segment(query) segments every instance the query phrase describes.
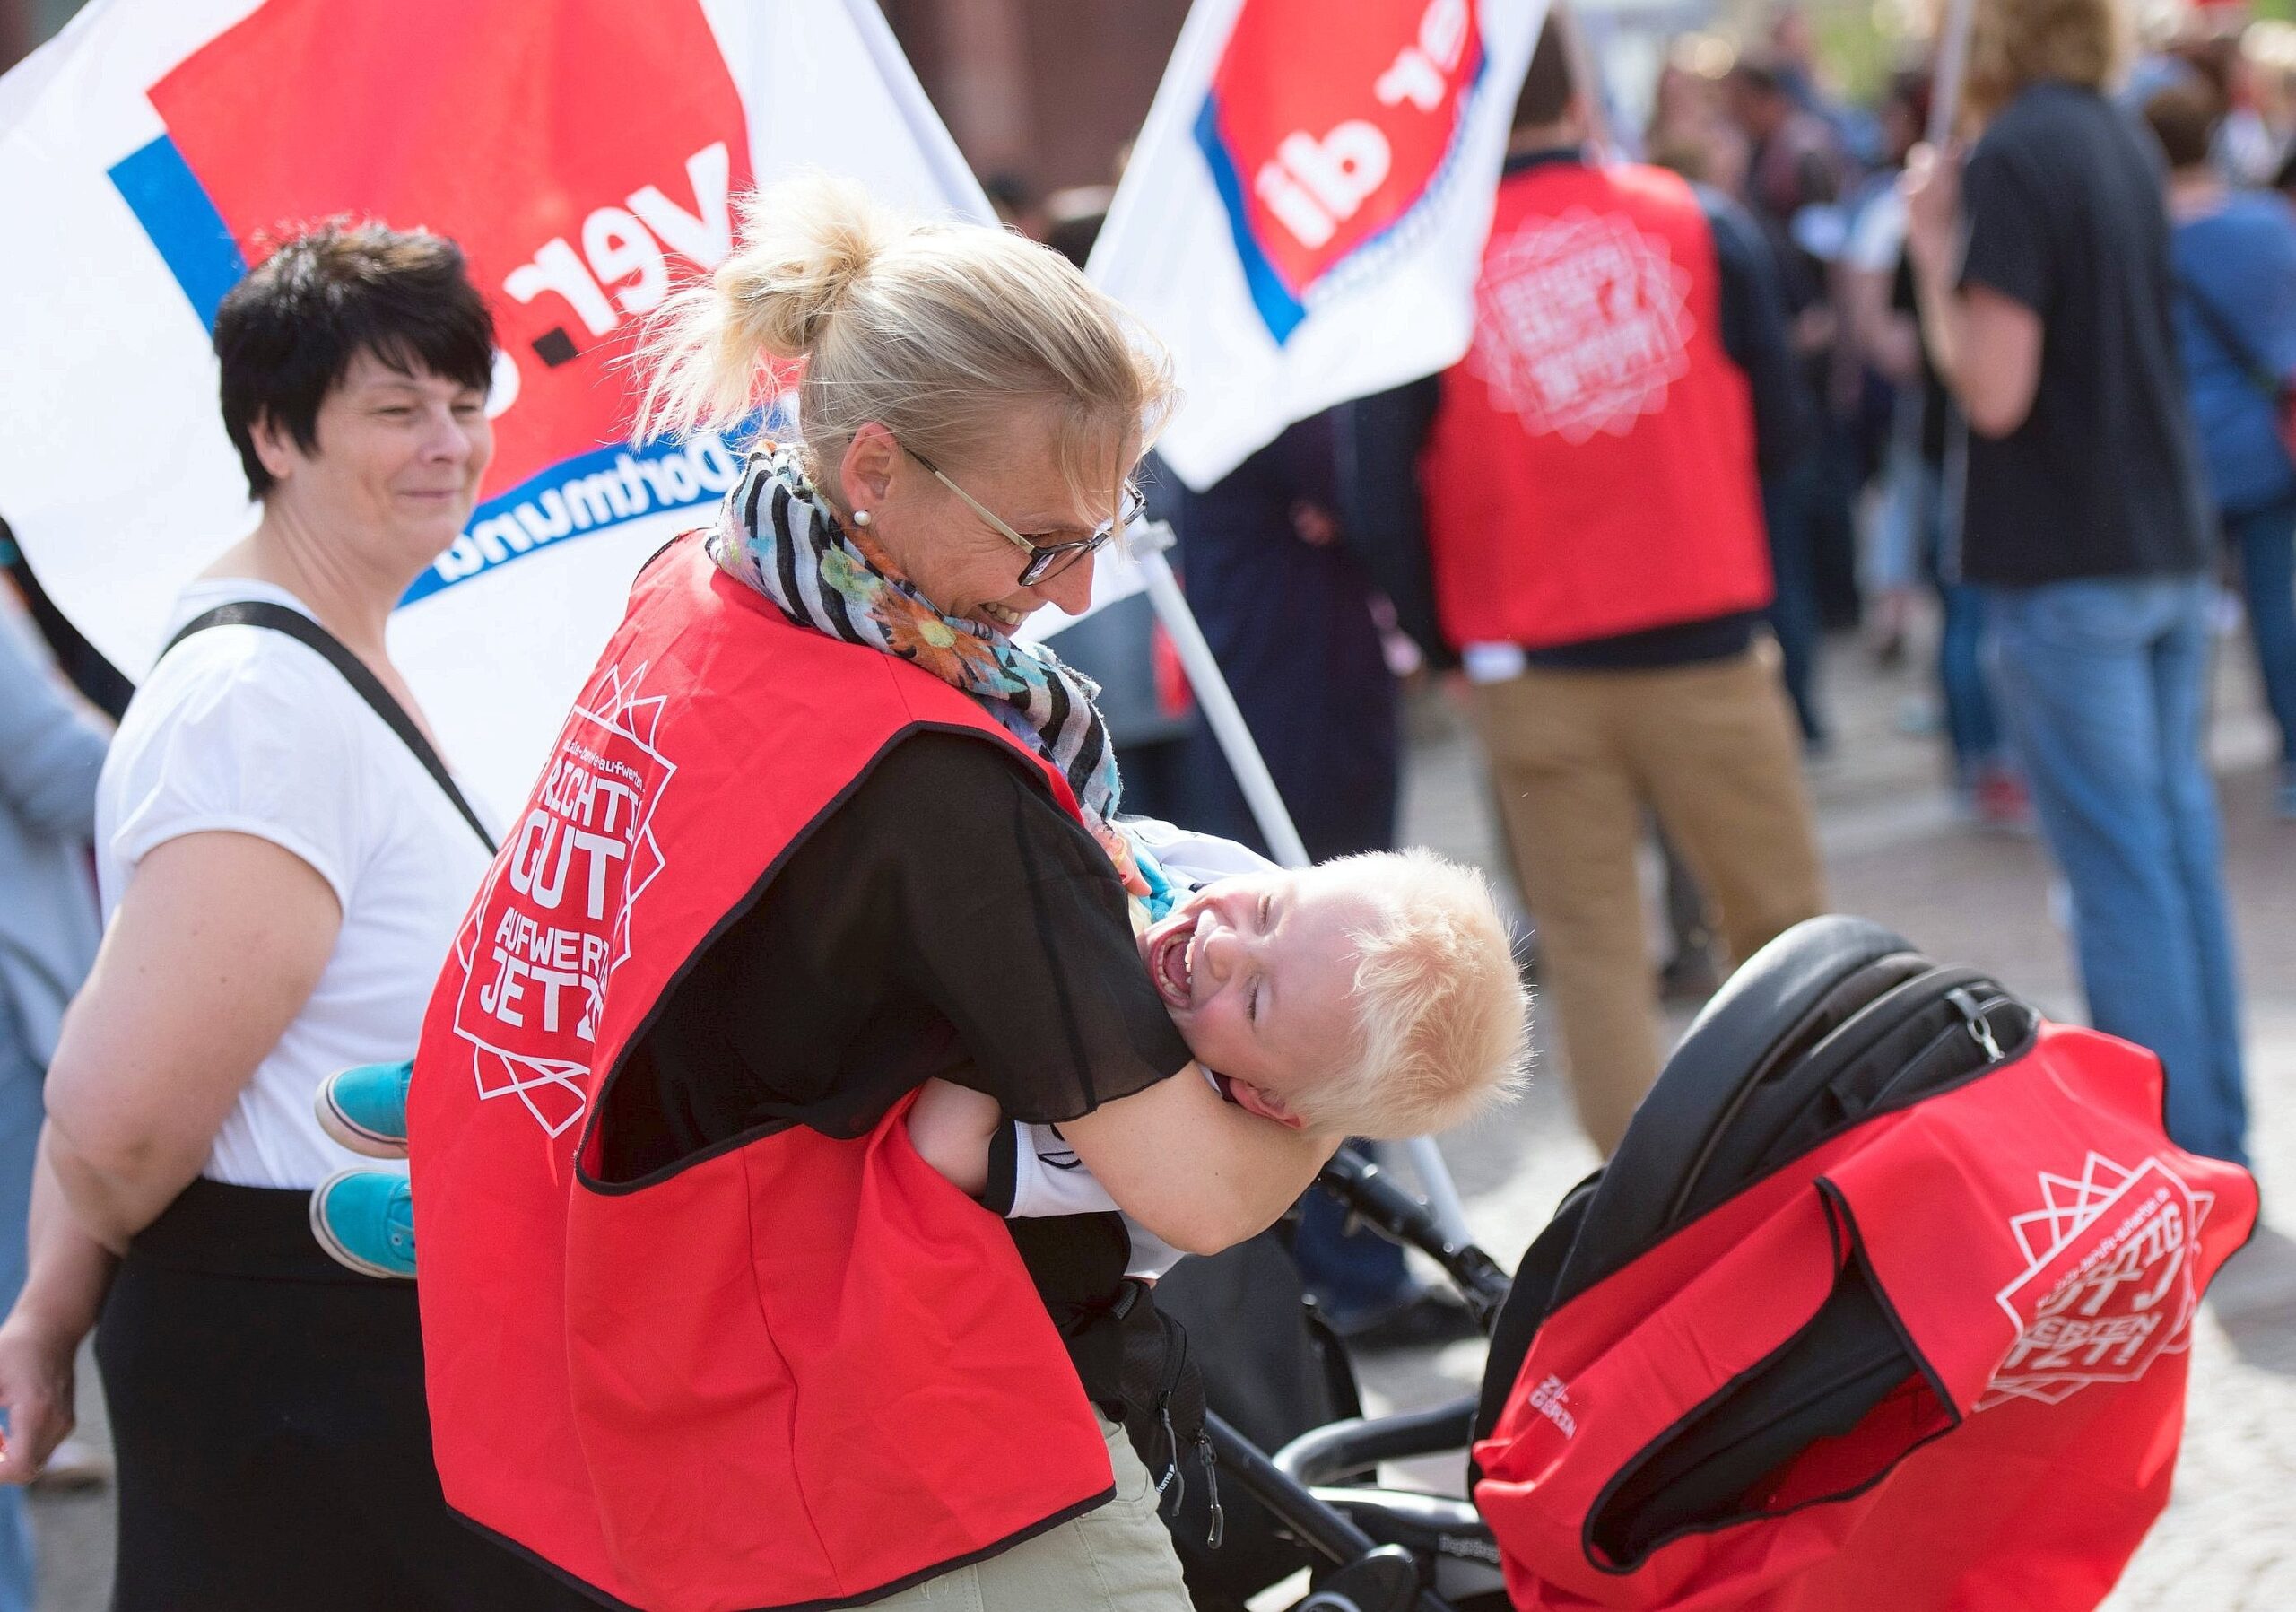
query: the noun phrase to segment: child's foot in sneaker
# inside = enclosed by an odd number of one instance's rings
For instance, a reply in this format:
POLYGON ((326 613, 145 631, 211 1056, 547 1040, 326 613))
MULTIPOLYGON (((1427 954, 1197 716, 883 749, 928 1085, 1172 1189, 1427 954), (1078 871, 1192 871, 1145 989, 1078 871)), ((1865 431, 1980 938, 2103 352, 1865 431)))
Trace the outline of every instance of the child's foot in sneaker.
POLYGON ((309 1216, 314 1237, 339 1264, 370 1277, 412 1279, 415 1274, 415 1251, 411 1196, 406 1176, 396 1172, 357 1166, 337 1172, 312 1191, 309 1216))
POLYGON ((404 1159, 407 1150, 406 1103, 412 1061, 362 1065, 345 1069, 322 1082, 314 1099, 320 1128, 345 1148, 366 1156, 387 1159, 404 1159))

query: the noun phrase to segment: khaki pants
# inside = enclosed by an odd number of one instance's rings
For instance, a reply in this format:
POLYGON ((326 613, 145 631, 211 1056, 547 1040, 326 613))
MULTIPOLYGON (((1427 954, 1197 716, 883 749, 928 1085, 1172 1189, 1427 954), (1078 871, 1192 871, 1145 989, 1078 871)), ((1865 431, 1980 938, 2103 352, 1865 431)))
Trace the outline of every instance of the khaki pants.
POLYGON ((1532 669, 1514 680, 1475 688, 1475 711, 1525 896, 1537 925, 1543 996, 1558 1015, 1571 1091, 1584 1129, 1607 1156, 1659 1069, 1653 981, 1636 860, 1649 806, 1718 911, 1719 931, 1736 963, 1787 927, 1823 910, 1822 883, 1790 713, 1777 675, 1775 649, 1766 639, 1742 657, 1687 667, 1618 672, 1532 669))
POLYGON ((1117 1495, 1109 1503, 984 1561, 953 1571, 872 1605, 891 1612, 1193 1612, 1165 1524, 1158 1518, 1152 1481, 1120 1428, 1101 1420, 1115 1475, 1117 1495))

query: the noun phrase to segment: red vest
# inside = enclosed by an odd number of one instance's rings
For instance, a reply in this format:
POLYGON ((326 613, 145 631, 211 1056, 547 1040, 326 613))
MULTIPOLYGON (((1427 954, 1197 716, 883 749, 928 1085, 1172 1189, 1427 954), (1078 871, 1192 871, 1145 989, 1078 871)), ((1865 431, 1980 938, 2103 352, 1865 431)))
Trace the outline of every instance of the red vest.
MULTIPOLYGON (((801 1127, 762 1136, 638 1182, 601 1183, 596 1111, 632 1044, 693 957, 762 891, 785 857, 903 732, 927 726, 1012 742, 970 700, 906 662, 796 627, 686 538, 651 565, 561 735, 535 793, 486 879, 430 1004, 412 1086, 410 1116, 424 1345, 435 1453, 448 1503, 466 1517, 620 1601, 657 1612, 840 1605, 990 1552, 1102 1503, 1113 1491, 1107 1450, 1067 1355, 1003 1224, 924 1163, 909 1143, 901 1105, 865 1137, 838 1141, 801 1127)), ((1048 788, 1073 813, 1071 791, 1048 769, 1048 788)))
POLYGON ((1556 1311, 1536 1335, 1492 1438, 1478 1446, 1477 1503, 1496 1532, 1514 1605, 1526 1612, 1662 1608, 1716 1612, 2087 1612, 2103 1598, 2167 1499, 2181 1430, 2192 1320, 2205 1283, 2254 1227, 2256 1185, 2239 1167, 2181 1152, 2164 1139, 2160 1064, 2142 1050, 2089 1031, 2048 1026, 2014 1063, 1933 1099, 1857 1126, 1705 1216, 1556 1311), (1860 1259, 1923 1369, 1844 1435, 1812 1445, 1744 1497, 1744 1518, 1658 1543, 1640 1563, 1610 1561, 1590 1538, 1591 1517, 1642 1453, 1791 1339, 1860 1259))
POLYGON ((1477 289, 1475 335, 1467 357, 1441 378, 1441 401, 1420 466, 1440 623, 1449 640, 1553 647, 1762 608, 1772 594, 1756 474, 1749 386, 1720 343, 1718 276, 1710 227, 1691 187, 1662 170, 1549 162, 1503 180, 1477 289))

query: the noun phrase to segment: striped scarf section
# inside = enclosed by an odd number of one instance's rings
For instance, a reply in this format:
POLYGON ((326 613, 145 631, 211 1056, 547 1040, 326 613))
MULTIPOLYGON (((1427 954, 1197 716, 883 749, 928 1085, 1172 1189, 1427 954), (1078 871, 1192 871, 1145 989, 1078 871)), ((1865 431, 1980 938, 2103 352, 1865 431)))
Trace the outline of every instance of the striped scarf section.
POLYGON ((725 573, 761 593, 797 624, 910 661, 971 697, 1022 745, 1048 762, 1068 782, 1091 830, 1129 885, 1139 881, 1127 841, 1110 825, 1121 791, 1112 742, 1094 702, 1099 687, 1041 646, 1022 646, 972 620, 944 616, 893 569, 875 544, 848 531, 805 477, 793 447, 770 444, 749 457, 743 477, 728 493, 707 544, 709 555, 725 573))

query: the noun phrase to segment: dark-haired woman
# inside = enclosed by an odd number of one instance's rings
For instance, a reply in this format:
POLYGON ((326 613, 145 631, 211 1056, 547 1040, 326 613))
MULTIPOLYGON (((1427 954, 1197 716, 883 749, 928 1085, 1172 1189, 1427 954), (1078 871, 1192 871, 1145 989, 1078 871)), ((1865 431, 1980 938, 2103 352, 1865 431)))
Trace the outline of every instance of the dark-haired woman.
POLYGON ((70 1424, 73 1353, 94 1324, 119 1463, 116 1608, 494 1608, 581 1604, 570 1590, 459 1525, 446 1510, 431 1463, 413 1288, 345 1273, 309 1240, 309 1191, 349 1160, 312 1118, 316 1084, 345 1063, 387 1056, 407 1043, 489 848, 385 712, 422 720, 385 649, 385 623, 397 597, 464 526, 492 449, 484 405, 493 353, 491 323, 453 244, 433 236, 327 226, 287 243, 226 297, 215 327, 224 417, 261 517, 178 600, 175 640, 132 701, 98 788, 96 849, 108 934, 50 1066, 26 1289, 0 1331, 0 1398, 12 1416, 4 1478, 27 1479, 70 1424))

